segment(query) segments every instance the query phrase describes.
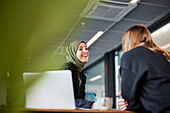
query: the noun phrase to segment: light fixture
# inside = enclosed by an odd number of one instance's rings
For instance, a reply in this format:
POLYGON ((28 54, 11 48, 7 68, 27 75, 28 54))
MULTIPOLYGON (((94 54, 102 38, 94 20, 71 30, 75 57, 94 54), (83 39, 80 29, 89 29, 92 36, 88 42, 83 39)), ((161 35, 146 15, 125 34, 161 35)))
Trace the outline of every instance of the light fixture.
MULTIPOLYGON (((169 29, 170 29, 170 22, 169 23, 158 29, 158 30, 157 30, 150 35, 153 37, 153 39, 158 39, 160 36, 162 36, 163 34, 165 34, 165 33, 169 33, 169 29)), ((165 41, 163 46, 163 44, 161 44, 162 46, 161 47, 163 48, 166 49, 170 47, 170 43, 167 43, 168 41, 165 41), (166 42, 167 44, 165 44, 166 42)), ((166 38, 169 39, 169 37, 166 38)), ((156 40, 155 41, 156 41, 156 40)), ((158 41, 158 40, 157 40, 158 41)))
POLYGON ((102 77, 101 75, 98 75, 94 77, 89 80, 90 81, 94 81, 102 77))
POLYGON ((87 43, 86 42, 87 48, 97 40, 104 32, 105 31, 101 31, 97 32, 87 43))
POLYGON ((136 4, 139 0, 132 0, 128 3, 136 4))
POLYGON ((158 32, 163 32, 168 29, 170 28, 170 21, 169 23, 165 25, 159 29, 157 30, 153 33, 151 34, 153 35, 157 33, 157 32, 160 33, 158 32))
POLYGON ((170 43, 167 44, 163 46, 161 47, 165 49, 166 49, 170 47, 170 43))

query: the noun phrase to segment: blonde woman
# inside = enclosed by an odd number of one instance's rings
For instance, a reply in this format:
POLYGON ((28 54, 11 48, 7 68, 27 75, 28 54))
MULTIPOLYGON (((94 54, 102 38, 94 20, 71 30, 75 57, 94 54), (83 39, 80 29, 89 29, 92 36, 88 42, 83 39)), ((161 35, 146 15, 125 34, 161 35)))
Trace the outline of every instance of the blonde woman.
POLYGON ((119 99, 118 103, 121 110, 131 110, 140 113, 159 113, 164 111, 170 108, 170 52, 161 48, 154 43, 150 34, 149 30, 143 25, 135 25, 128 29, 124 35, 122 43, 122 46, 125 53, 123 55, 121 59, 120 74, 122 78, 122 83, 121 88, 122 98, 124 99, 119 99))

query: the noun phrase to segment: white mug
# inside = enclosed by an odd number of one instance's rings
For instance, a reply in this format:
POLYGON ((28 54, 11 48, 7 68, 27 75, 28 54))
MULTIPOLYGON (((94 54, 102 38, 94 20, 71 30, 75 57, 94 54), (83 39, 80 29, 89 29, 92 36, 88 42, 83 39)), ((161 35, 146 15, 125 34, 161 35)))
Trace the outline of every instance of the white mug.
POLYGON ((112 97, 98 97, 96 98, 97 100, 97 109, 102 110, 111 110, 112 108, 112 97))

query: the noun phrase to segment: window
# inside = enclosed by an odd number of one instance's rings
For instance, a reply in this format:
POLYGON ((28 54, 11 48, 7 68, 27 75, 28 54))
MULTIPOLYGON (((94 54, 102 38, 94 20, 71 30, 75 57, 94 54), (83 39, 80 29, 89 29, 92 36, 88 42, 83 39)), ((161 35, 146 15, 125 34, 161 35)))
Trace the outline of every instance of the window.
POLYGON ((92 65, 94 66, 87 69, 85 69, 85 73, 87 78, 86 83, 87 84, 86 87, 86 99, 89 100, 95 101, 95 95, 99 97, 101 96, 105 96, 105 86, 104 79, 105 81, 104 71, 105 73, 104 68, 104 60, 103 60, 99 62, 94 65, 92 65))

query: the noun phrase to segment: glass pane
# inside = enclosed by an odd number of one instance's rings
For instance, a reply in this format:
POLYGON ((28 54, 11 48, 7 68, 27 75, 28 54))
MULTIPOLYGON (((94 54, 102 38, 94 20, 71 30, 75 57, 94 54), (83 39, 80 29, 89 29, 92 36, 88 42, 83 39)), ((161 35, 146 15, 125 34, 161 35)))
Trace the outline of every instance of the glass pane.
POLYGON ((105 82, 104 72, 105 74, 104 69, 104 60, 101 61, 89 69, 87 70, 85 70, 86 76, 87 78, 86 85, 87 83, 86 88, 86 99, 89 100, 95 101, 95 95, 99 97, 101 96, 105 96, 105 87, 104 80, 105 82))
POLYGON ((121 79, 119 71, 120 67, 120 60, 123 53, 123 50, 119 50, 121 51, 116 51, 115 54, 115 81, 116 79, 115 84, 116 84, 115 87, 116 85, 115 89, 116 93, 115 91, 116 95, 116 109, 119 109, 118 105, 118 101, 117 103, 119 96, 119 92, 121 92, 121 79))

